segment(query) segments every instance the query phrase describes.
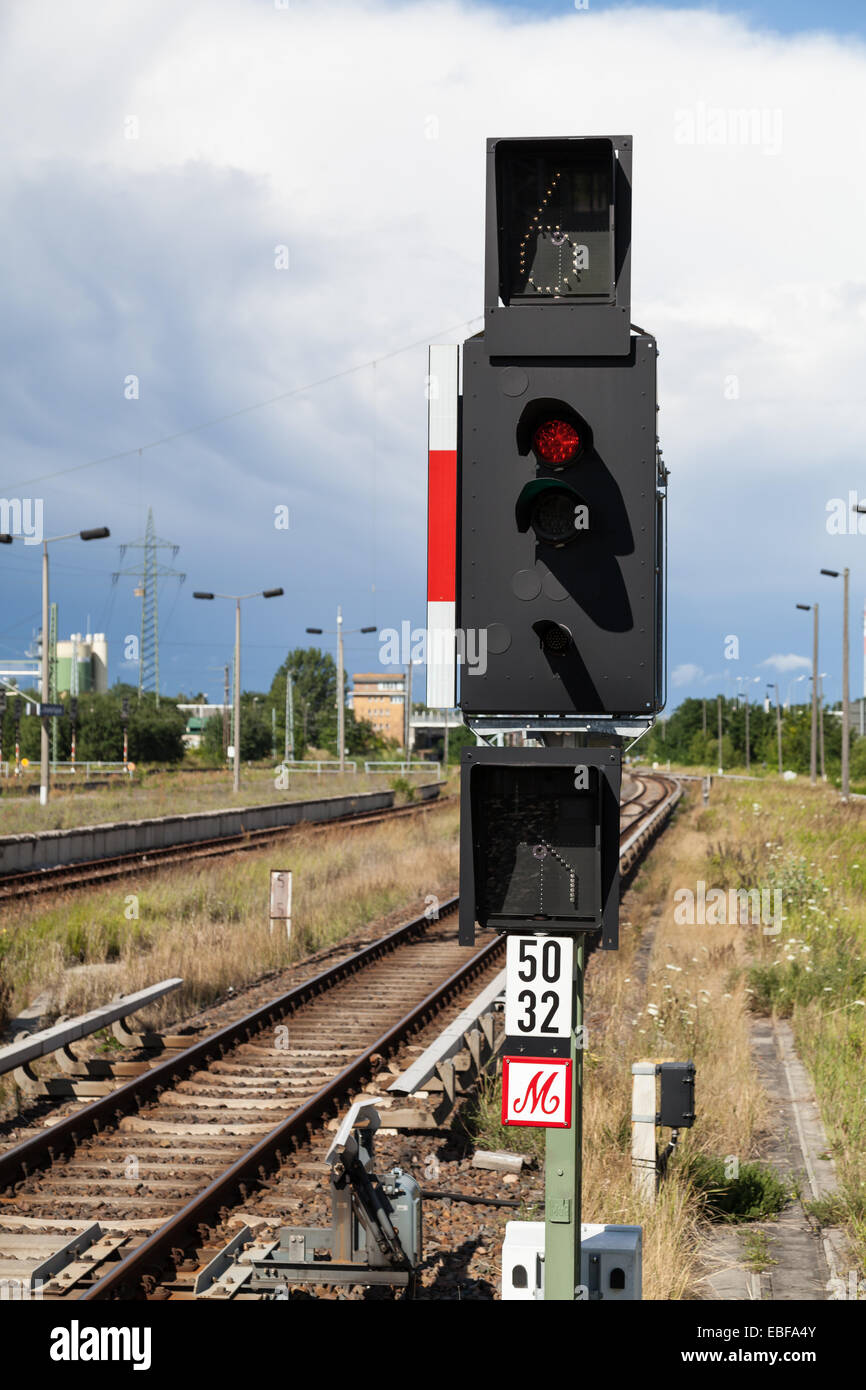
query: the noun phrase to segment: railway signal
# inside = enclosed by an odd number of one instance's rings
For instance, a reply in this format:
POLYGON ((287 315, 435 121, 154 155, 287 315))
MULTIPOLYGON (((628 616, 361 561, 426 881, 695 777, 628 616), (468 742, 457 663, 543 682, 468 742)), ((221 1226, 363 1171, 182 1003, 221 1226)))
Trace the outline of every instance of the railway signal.
POLYGON ((69 716, 71 728, 71 749, 70 756, 72 765, 74 770, 76 759, 76 738, 78 715, 78 701, 77 697, 71 697, 69 703, 69 716))
POLYGON ((652 335, 629 329, 631 140, 615 137, 583 140, 495 140, 489 141, 485 331, 464 345, 456 618, 463 633, 477 633, 487 660, 464 670, 459 701, 466 716, 581 716, 602 721, 651 718, 662 706, 663 522, 666 489, 656 432, 656 344, 652 335))
POLYGON ((21 762, 20 755, 20 725, 23 712, 23 704, 22 699, 19 695, 14 702, 13 713, 15 733, 15 776, 17 777, 20 773, 21 762))
POLYGON ((460 941, 473 943, 476 924, 509 933, 503 1123, 546 1126, 545 1298, 562 1300, 580 1297, 580 1160, 584 971, 587 940, 615 950, 618 940, 620 744, 624 736, 645 732, 663 705, 666 470, 657 444, 656 339, 630 322, 632 140, 629 136, 560 139, 490 139, 487 148, 484 330, 463 346, 461 398, 457 349, 431 348, 428 556, 428 704, 451 704, 460 656, 459 705, 475 735, 518 733, 540 746, 466 748, 462 753, 460 941))
POLYGON ((506 932, 565 932, 592 936, 606 950, 618 946, 620 749, 478 747, 463 749, 461 766, 460 941, 465 945, 475 944, 475 924, 506 932))
POLYGON ((128 733, 129 711, 129 699, 125 697, 122 702, 121 711, 121 718, 123 734, 123 754, 122 758, 124 769, 126 769, 128 764, 128 733))

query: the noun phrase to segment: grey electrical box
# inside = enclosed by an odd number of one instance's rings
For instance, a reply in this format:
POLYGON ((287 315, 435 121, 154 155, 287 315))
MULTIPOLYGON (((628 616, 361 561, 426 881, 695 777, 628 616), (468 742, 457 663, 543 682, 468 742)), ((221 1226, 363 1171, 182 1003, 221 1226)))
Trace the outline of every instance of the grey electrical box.
POLYGON ((695 1119, 695 1064, 691 1061, 685 1062, 667 1062, 659 1064, 658 1069, 660 1077, 660 1108, 657 1120, 658 1125, 675 1129, 692 1127, 695 1119))
MULTIPOLYGON (((632 1225, 605 1225, 584 1223, 581 1227, 581 1296, 590 1301, 633 1301, 642 1299, 642 1227, 632 1225)), ((544 1299, 545 1222, 508 1221, 502 1251, 502 1272, 501 1301, 538 1301, 544 1299)))

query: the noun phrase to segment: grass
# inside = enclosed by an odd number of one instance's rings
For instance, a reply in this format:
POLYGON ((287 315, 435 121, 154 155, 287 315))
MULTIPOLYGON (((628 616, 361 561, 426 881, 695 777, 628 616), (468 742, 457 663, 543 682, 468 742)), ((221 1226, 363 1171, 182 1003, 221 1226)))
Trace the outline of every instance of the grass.
MULTIPOLYGON (((585 985, 585 1018, 588 1031, 583 1108, 583 1221, 643 1225, 644 1298, 656 1301, 701 1296, 701 1248, 712 1211, 693 1175, 735 1155, 748 1175, 759 1158, 765 1106, 749 1043, 749 997, 742 971, 750 958, 742 930, 736 926, 705 929, 680 925, 674 918, 674 893, 678 885, 695 881, 705 869, 709 838, 695 828, 701 812, 700 796, 693 793, 658 847, 640 869, 622 904, 620 951, 592 955, 585 985), (631 1159, 631 1063, 638 1060, 685 1060, 692 1057, 697 1067, 697 1119, 694 1128, 680 1132, 680 1141, 654 1205, 643 1202, 633 1189, 631 1159), (655 918, 651 950, 644 949, 644 926, 655 918)), ((500 1126, 500 1092, 497 1084, 483 1090, 466 1122, 478 1147, 525 1152, 539 1168, 544 1162, 544 1131, 500 1126)))
MULTIPOLYGON (((768 1118, 750 1047, 750 1013, 769 1010, 790 1018, 799 1054, 811 1073, 840 1182, 839 1195, 808 1207, 815 1219, 845 1226, 859 1268, 866 1264, 866 1111, 862 1100, 866 1025, 866 805, 842 804, 831 788, 767 781, 760 784, 716 782, 708 808, 693 789, 672 828, 641 869, 622 906, 620 952, 597 954, 590 960, 585 991, 589 1040, 585 1059, 583 1220, 643 1224, 645 1299, 700 1297, 700 1245, 707 1221, 753 1222, 771 1220, 794 1196, 789 1182, 760 1159, 768 1118), (641 1206, 632 1193, 630 1163, 630 1063, 636 1059, 696 1061, 696 1125, 683 1132, 654 1207, 641 1206), (780 920, 750 925, 733 921, 690 923, 675 915, 674 893, 701 881, 709 888, 766 889, 779 894, 780 920), (642 926, 656 914, 655 938, 647 961, 641 947, 642 926)), ((544 1161, 544 1138, 536 1131, 501 1127, 498 1116, 499 1095, 493 1090, 482 1097, 471 1120, 481 1146, 529 1152, 539 1165, 544 1161)), ((750 1231, 746 1251, 752 1269, 766 1268, 770 1259, 764 1233, 750 1231)))
POLYGON ((745 1261, 753 1272, 760 1273, 778 1262, 769 1255, 769 1242, 766 1233, 760 1230, 754 1230, 747 1233, 745 1241, 745 1261))
POLYGON ((477 1148, 490 1151, 502 1151, 524 1154, 529 1162, 537 1166, 543 1165, 545 1146, 544 1130, 527 1127, 506 1127, 501 1124, 502 1090, 500 1078, 489 1075, 481 1080, 473 1096, 458 1118, 458 1123, 477 1148))
POLYGON ((779 933, 769 936, 759 928, 740 928, 749 941, 749 957, 736 974, 748 990, 753 1010, 790 1019, 797 1049, 812 1078, 842 1192, 833 1203, 834 1219, 846 1228, 860 1266, 866 1265, 866 1114, 862 1099, 862 1081, 866 1052, 866 806, 854 801, 844 805, 828 786, 783 785, 769 781, 758 788, 731 783, 714 787, 711 806, 702 812, 701 823, 714 846, 705 865, 706 876, 721 887, 766 885, 780 892, 782 911, 779 933))
POLYGON ((446 805, 417 821, 378 825, 323 837, 301 832, 282 848, 272 847, 224 859, 195 862, 136 882, 134 876, 101 889, 7 908, 0 915, 0 961, 7 990, 7 1009, 14 1011, 47 990, 55 1013, 77 1014, 106 1001, 117 991, 128 992, 170 976, 183 976, 183 986, 147 1012, 146 1023, 159 1027, 178 1021, 232 989, 289 965, 400 907, 423 909, 426 895, 447 893, 457 876, 456 810, 446 805), (270 931, 268 916, 269 870, 275 866, 293 869, 293 923, 291 940, 280 930, 270 931))
POLYGON ((390 789, 397 790, 397 803, 414 799, 416 785, 436 778, 413 773, 412 778, 397 778, 390 774, 366 774, 361 771, 346 775, 291 772, 280 779, 275 768, 243 769, 239 795, 233 794, 231 773, 223 770, 198 772, 180 770, 136 773, 134 782, 120 781, 103 789, 71 791, 68 777, 54 781, 48 807, 40 807, 38 797, 17 795, 4 785, 0 803, 0 836, 109 823, 119 820, 139 819, 303 799, 313 799, 390 789))
MULTIPOLYGON (((701 1246, 710 1220, 769 1220, 792 1194, 760 1160, 767 1114, 749 1043, 750 1011, 764 1007, 790 1015, 800 1054, 812 1072, 843 1190, 831 1204, 815 1205, 815 1215, 843 1220, 862 1259, 866 1246, 866 1115, 861 1101, 866 1032, 862 959, 866 952, 866 807, 842 806, 829 789, 767 782, 758 787, 741 783, 716 784, 709 808, 693 790, 657 848, 641 868, 622 903, 620 951, 593 955, 586 981, 583 1220, 643 1225, 645 1299, 680 1299, 701 1296, 701 1246), (630 1134, 632 1061, 691 1059, 697 1064, 696 1124, 683 1132, 654 1207, 641 1202, 632 1189, 630 1134), (702 925, 681 921, 675 912, 676 890, 701 880, 724 888, 774 886, 783 896, 782 930, 776 937, 737 922, 702 925), (644 929, 652 920, 655 932, 649 951, 644 929)), ((456 810, 444 806, 418 823, 375 827, 338 838, 292 840, 284 862, 295 871, 293 941, 267 932, 267 870, 275 866, 273 850, 252 853, 89 894, 41 910, 31 906, 0 917, 0 949, 16 1005, 50 986, 57 1006, 70 1014, 104 1000, 116 988, 133 989, 172 973, 185 976, 184 994, 161 1003, 152 1022, 163 1024, 270 969, 281 967, 399 905, 419 902, 456 877, 456 810), (101 972, 69 972, 78 962, 100 965, 101 972), (138 917, 126 917, 129 896, 137 893, 138 917)), ((536 1166, 544 1164, 544 1132, 500 1126, 498 1085, 484 1087, 465 1123, 478 1147, 524 1152, 536 1166)), ((769 1258, 756 1241, 754 1262, 769 1258)))

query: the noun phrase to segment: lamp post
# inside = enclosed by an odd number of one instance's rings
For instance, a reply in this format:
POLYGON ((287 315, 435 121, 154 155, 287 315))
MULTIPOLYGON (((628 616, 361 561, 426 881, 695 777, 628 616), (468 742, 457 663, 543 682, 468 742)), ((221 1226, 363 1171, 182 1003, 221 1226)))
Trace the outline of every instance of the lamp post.
MULTIPOLYGON (((58 541, 77 538, 86 541, 109 537, 110 531, 106 526, 57 535, 42 540, 42 614, 40 711, 41 727, 40 792, 40 806, 47 805, 49 797, 49 750, 48 715, 42 713, 42 706, 47 705, 49 686, 49 655, 48 642, 49 620, 49 570, 48 545, 58 541)), ((19 533, 10 534, 4 533, 0 538, 0 543, 7 544, 16 539, 31 539, 19 533)))
POLYGON ((782 720, 781 713, 780 692, 778 683, 767 683, 767 691, 775 690, 776 696, 776 712, 777 734, 778 756, 778 773, 781 778, 783 770, 782 747, 782 720))
POLYGON ((234 736, 233 759, 233 791, 238 794, 240 787, 240 634, 241 628, 240 617, 241 613, 240 606, 241 602, 254 597, 272 598, 284 595, 284 590, 281 587, 242 595, 232 595, 195 591, 192 598, 199 600, 212 600, 222 598, 234 601, 236 606, 235 625, 234 678, 234 736))
MULTIPOLYGON (((866 612, 864 612, 864 686, 863 693, 859 700, 860 714, 859 724, 861 737, 866 731, 866 612)), ((866 503, 858 503, 854 509, 857 513, 866 514, 866 503)))
POLYGON ((826 782, 825 749, 825 740, 823 710, 823 681, 829 673, 819 673, 818 680, 818 739, 820 770, 821 780, 826 782))
POLYGON ((406 670, 405 683, 404 712, 404 738, 406 766, 408 772, 411 758, 410 744, 411 736, 411 708, 413 677, 413 664, 411 658, 406 670))
POLYGON ((291 671, 287 669, 285 714, 284 761, 287 765, 290 760, 294 760, 293 705, 293 675, 291 671))
POLYGON ((792 702, 792 686, 806 679, 805 673, 802 674, 788 681, 785 705, 785 709, 790 709, 792 702))
MULTIPOLYGON (((306 633, 317 635, 334 635, 336 631, 338 656, 337 665, 337 706, 339 771, 343 775, 345 767, 345 751, 344 720, 345 712, 343 640, 344 634, 342 612, 341 606, 337 607, 337 630, 325 630, 313 627, 306 627, 306 633)), ((366 626, 358 629, 348 630, 346 635, 357 633, 369 634, 377 630, 375 626, 366 626)))
MULTIPOLYGON (((849 797, 849 723, 850 719, 849 704, 849 570, 846 566, 842 573, 843 581, 843 640, 842 663, 842 741, 841 792, 843 800, 847 801, 849 797)), ((837 578, 841 572, 821 568, 821 575, 837 578)))
POLYGON ((744 696, 745 700, 745 762, 746 774, 750 775, 750 707, 749 692, 748 688, 749 682, 757 682, 759 677, 738 676, 736 680, 741 681, 745 684, 744 696))
POLYGON ((817 704, 819 625, 819 604, 810 605, 796 604, 797 610, 813 612, 812 708, 811 717, 810 776, 810 781, 813 786, 817 784, 817 750, 818 708, 817 704))

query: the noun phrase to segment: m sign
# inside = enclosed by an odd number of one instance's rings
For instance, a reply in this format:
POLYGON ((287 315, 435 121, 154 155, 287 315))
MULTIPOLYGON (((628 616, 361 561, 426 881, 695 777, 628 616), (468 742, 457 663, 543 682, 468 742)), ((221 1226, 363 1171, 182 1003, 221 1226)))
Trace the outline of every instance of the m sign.
POLYGON ((567 1128, 571 1127, 572 1099, 572 1063, 570 1058, 540 1058, 504 1057, 503 1063, 502 1125, 567 1128))

